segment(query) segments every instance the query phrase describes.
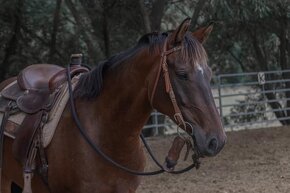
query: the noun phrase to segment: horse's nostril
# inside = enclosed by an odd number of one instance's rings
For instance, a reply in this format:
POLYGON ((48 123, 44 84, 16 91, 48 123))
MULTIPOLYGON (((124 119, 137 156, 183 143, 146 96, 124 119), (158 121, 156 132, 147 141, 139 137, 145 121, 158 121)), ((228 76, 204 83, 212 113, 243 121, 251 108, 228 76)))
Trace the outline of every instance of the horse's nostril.
POLYGON ((208 150, 213 153, 217 150, 218 146, 218 142, 216 138, 213 138, 209 141, 208 146, 208 150))

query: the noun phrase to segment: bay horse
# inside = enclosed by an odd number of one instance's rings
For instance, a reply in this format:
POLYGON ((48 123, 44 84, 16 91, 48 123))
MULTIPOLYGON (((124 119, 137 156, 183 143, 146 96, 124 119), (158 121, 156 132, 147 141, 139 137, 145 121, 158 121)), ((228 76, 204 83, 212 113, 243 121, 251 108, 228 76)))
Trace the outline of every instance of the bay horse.
MULTIPOLYGON (((224 146, 226 137, 211 91, 210 83, 211 77, 211 71, 207 63, 207 54, 202 44, 207 38, 213 26, 204 27, 194 32, 188 32, 190 20, 186 18, 175 31, 164 33, 154 33, 143 35, 135 47, 118 54, 99 64, 95 69, 82 75, 74 92, 74 103, 79 119, 92 142, 114 161, 127 168, 137 171, 143 171, 145 167, 145 157, 139 136, 153 109, 155 109, 168 116, 193 136, 195 147, 200 157, 216 155, 224 146)), ((49 166, 47 184, 43 183, 40 176, 35 175, 32 181, 32 192, 71 193, 112 193, 131 193, 135 192, 140 182, 140 177, 129 173, 113 165, 105 160, 91 147, 80 133, 71 114, 70 104, 67 104, 50 145, 45 150, 49 166)), ((2 193, 11 192, 11 182, 23 188, 22 167, 13 157, 11 148, 13 140, 5 137, 4 144, 4 158, 2 176, 2 193)))

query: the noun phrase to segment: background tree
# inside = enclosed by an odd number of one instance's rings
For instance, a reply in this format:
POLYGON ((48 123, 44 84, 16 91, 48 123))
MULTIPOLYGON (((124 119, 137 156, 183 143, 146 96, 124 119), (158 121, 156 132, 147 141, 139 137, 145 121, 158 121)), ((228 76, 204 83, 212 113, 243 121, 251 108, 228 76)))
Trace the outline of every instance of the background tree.
MULTIPOLYGON (((215 2, 214 6, 216 10, 216 20, 221 22, 222 29, 216 39, 219 43, 214 45, 222 45, 222 49, 219 49, 225 53, 228 53, 230 61, 218 66, 224 67, 219 69, 220 73, 225 71, 222 69, 231 69, 227 65, 232 65, 232 70, 241 72, 254 71, 264 71, 289 69, 289 54, 290 10, 290 4, 288 0, 268 1, 265 0, 261 1, 246 0, 242 1, 229 1, 221 0, 215 2)), ((278 118, 286 117, 290 117, 290 111, 284 111, 283 109, 290 107, 290 100, 287 99, 287 103, 282 103, 277 100, 269 103, 278 118)), ((267 92, 266 97, 270 100, 284 98, 290 98, 290 91, 285 91, 282 96, 274 92, 267 92)), ((278 85, 281 89, 290 88, 290 82, 286 82, 278 85)), ((265 84, 265 90, 273 90, 275 89, 273 84, 265 84)), ((281 78, 288 79, 290 78, 290 73, 283 73, 281 78)), ((289 120, 280 122, 283 124, 290 124, 289 120)), ((270 80, 274 78, 268 75, 266 79, 270 80)), ((218 47, 213 45, 211 48, 218 49, 218 47)))
MULTIPOLYGON (((100 61, 136 44, 141 35, 154 31, 166 31, 174 28, 186 17, 192 17, 191 31, 212 21, 216 23, 214 30, 205 45, 209 55, 211 67, 216 74, 220 73, 260 71, 283 69, 289 69, 290 29, 290 0, 284 0, 196 0, 75 0, 56 0, 52 1, 40 0, 32 0, 28 1, 22 0, 0 0, 1 5, 0 10, 0 80, 16 74, 25 66, 34 63, 55 63, 61 65, 67 65, 70 53, 83 52, 87 63, 94 65, 100 61)), ((273 109, 281 109, 286 106, 290 108, 290 100, 285 104, 274 102, 270 104, 273 109)), ((286 111, 275 115, 279 117, 290 116, 290 112, 286 111)), ((275 93, 266 94, 269 99, 278 97, 275 93)), ((283 97, 290 98, 290 92, 285 92, 283 97)), ((289 82, 280 86, 290 88, 289 82)), ((290 76, 284 75, 286 80, 290 76)), ((271 85, 265 89, 272 89, 271 85)))

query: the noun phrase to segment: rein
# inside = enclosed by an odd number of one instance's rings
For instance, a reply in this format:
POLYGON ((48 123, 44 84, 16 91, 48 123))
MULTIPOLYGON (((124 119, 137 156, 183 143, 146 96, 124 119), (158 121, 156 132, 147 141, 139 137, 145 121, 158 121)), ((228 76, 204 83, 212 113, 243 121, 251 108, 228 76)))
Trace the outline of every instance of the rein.
MULTIPOLYGON (((153 154, 151 150, 142 133, 140 136, 145 147, 152 159, 160 169, 155 171, 146 172, 142 172, 130 169, 120 164, 113 160, 108 156, 98 147, 94 143, 90 138, 86 132, 80 120, 79 119, 77 114, 73 96, 73 92, 71 83, 70 66, 68 64, 67 71, 68 85, 70 105, 72 116, 79 130, 83 137, 86 141, 97 154, 110 163, 116 167, 134 175, 145 176, 156 175, 165 172, 173 174, 180 174, 188 171, 195 167, 199 168, 198 159, 194 153, 193 158, 193 163, 187 167, 183 169, 175 171, 170 171, 164 170, 163 166, 158 161, 153 154)), ((174 108, 175 112, 174 117, 178 124, 184 126, 185 130, 188 123, 191 126, 189 123, 185 122, 176 101, 175 96, 170 80, 168 70, 168 66, 166 60, 166 56, 172 53, 181 49, 181 46, 176 47, 166 51, 166 40, 163 48, 163 52, 161 55, 161 61, 158 72, 155 82, 150 100, 151 104, 152 104, 158 82, 161 72, 161 68, 163 70, 166 88, 166 92, 168 93, 174 108)))

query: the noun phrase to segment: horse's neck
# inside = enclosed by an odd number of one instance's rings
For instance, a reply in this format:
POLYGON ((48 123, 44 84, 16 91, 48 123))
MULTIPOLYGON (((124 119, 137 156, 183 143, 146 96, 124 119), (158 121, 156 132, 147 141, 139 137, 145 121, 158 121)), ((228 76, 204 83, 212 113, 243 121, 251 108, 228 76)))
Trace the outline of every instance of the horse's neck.
POLYGON ((130 141, 135 139, 139 141, 138 137, 152 110, 148 97, 148 75, 152 70, 154 64, 156 68, 156 58, 152 58, 151 60, 139 58, 137 57, 147 57, 143 54, 135 57, 128 62, 109 70, 106 74, 102 91, 93 103, 88 101, 83 101, 87 105, 82 105, 86 110, 86 115, 82 118, 89 118, 86 116, 90 116, 90 125, 88 125, 94 132, 98 132, 98 138, 105 139, 110 135, 110 140, 114 141, 122 140, 125 144, 126 139, 130 141))

